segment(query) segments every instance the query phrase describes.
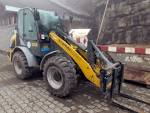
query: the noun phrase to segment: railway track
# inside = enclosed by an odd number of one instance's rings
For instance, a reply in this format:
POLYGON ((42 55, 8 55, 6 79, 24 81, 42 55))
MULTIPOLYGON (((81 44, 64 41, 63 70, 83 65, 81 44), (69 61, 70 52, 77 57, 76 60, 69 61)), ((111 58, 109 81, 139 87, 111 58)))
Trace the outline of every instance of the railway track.
POLYGON ((123 83, 122 91, 111 99, 113 100, 111 101, 112 105, 116 106, 120 108, 128 111, 132 113, 150 113, 150 89, 148 88, 140 87, 139 89, 139 86, 131 85, 132 84, 123 83))

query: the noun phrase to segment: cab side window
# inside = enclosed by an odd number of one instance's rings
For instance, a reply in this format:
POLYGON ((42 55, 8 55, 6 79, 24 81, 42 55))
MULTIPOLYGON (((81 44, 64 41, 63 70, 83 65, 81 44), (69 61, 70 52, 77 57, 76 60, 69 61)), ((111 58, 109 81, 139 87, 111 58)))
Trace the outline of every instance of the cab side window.
POLYGON ((24 10, 24 15, 23 13, 24 17, 24 39, 29 40, 37 40, 37 30, 34 18, 32 12, 29 10, 24 10))
POLYGON ((23 22, 24 18, 23 20, 23 14, 24 10, 21 10, 18 14, 18 29, 17 27, 18 31, 19 37, 23 38, 23 33, 24 35, 23 28, 23 22))

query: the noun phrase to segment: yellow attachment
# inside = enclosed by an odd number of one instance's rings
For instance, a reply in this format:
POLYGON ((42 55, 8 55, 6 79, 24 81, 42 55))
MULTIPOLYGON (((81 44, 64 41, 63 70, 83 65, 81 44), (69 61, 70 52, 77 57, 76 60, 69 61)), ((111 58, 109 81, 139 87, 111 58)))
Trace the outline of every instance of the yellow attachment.
POLYGON ((49 35, 50 38, 59 46, 75 61, 78 65, 82 71, 86 78, 98 87, 100 87, 100 78, 98 78, 96 74, 90 65, 77 51, 71 46, 58 36, 57 35, 55 32, 50 32, 49 35))
MULTIPOLYGON (((15 48, 16 45, 16 37, 17 37, 16 33, 14 33, 10 40, 11 45, 15 44, 14 45, 15 48)), ((8 55, 10 62, 12 58, 12 55, 14 48, 9 48, 8 51, 8 55)))
POLYGON ((10 40, 11 44, 14 43, 16 47, 16 33, 14 33, 10 40))

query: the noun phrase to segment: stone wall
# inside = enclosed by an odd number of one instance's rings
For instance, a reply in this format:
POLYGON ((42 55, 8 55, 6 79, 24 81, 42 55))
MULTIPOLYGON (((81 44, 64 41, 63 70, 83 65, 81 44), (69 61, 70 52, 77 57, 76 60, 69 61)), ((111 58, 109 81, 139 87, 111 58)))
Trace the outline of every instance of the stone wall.
MULTIPOLYGON (((108 7, 104 24, 102 32, 98 43, 101 44, 150 44, 150 0, 110 0, 109 6, 108 7)), ((104 9, 104 4, 105 2, 101 0, 99 5, 96 9, 96 11, 95 15, 97 16, 97 21, 100 17, 100 21, 97 23, 100 23, 103 13, 104 9)))

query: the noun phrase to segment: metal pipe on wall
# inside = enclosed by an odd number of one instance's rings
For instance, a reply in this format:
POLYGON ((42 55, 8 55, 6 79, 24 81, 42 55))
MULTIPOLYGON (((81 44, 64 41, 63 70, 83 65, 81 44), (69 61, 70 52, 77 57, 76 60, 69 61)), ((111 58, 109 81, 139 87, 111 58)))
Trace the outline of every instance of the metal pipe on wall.
POLYGON ((97 45, 99 40, 102 29, 104 22, 104 21, 106 14, 109 2, 111 1, 109 0, 106 1, 105 9, 103 14, 102 21, 101 21, 99 29, 98 34, 96 41, 96 45, 97 45))

